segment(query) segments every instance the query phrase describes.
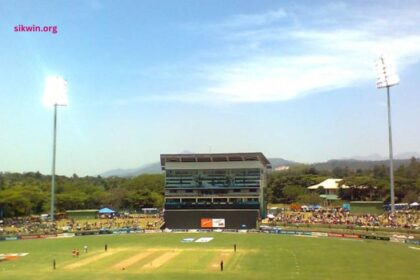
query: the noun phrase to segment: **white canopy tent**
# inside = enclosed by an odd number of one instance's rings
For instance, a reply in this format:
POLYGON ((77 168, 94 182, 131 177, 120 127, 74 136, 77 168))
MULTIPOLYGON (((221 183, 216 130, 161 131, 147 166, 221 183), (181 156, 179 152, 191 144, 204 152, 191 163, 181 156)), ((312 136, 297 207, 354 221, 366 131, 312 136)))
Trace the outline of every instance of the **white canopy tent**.
POLYGON ((346 189, 350 187, 346 185, 344 185, 340 186, 340 181, 341 183, 342 179, 329 178, 318 184, 314 185, 308 187, 309 190, 316 190, 320 188, 322 188, 326 190, 326 194, 337 194, 339 189, 341 188, 346 189))

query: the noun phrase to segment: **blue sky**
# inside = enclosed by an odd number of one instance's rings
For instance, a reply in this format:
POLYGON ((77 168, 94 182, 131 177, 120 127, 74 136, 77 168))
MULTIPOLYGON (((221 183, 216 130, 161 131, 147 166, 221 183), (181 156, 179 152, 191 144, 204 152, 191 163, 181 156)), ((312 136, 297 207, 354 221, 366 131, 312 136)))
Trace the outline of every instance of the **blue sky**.
POLYGON ((57 174, 95 175, 113 168, 131 168, 157 161, 160 153, 197 152, 236 152, 261 151, 268 156, 308 162, 372 154, 386 155, 388 151, 385 90, 375 89, 375 60, 383 53, 393 58, 401 80, 401 84, 391 89, 395 153, 420 152, 420 94, 418 88, 420 73, 420 2, 414 1, 306 1, 94 1, 3 1, 0 7, 0 156, 0 171, 39 171, 47 174, 51 171, 53 110, 42 105, 45 77, 55 74, 63 76, 68 82, 69 106, 59 108, 58 127, 57 174), (59 33, 14 32, 14 27, 18 25, 56 25, 59 33))

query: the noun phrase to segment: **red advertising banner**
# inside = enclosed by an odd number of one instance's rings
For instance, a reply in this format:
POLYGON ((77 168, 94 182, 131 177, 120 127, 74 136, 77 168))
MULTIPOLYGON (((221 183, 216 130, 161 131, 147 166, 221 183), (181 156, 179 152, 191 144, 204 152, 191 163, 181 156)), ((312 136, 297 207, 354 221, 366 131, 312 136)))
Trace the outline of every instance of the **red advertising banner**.
POLYGON ((206 218, 202 218, 201 221, 201 228, 225 228, 225 219, 221 218, 215 219, 206 218))
POLYGON ((20 239, 24 240, 31 239, 36 239, 40 238, 40 235, 24 235, 20 236, 20 239))
POLYGON ((328 233, 328 237, 339 237, 339 238, 343 237, 343 234, 335 233, 328 233))
POLYGON ((344 239, 345 238, 348 238, 357 239, 361 237, 359 235, 351 234, 343 234, 344 239))
POLYGON ((206 218, 202 218, 201 221, 201 228, 212 228, 213 226, 212 219, 206 218))

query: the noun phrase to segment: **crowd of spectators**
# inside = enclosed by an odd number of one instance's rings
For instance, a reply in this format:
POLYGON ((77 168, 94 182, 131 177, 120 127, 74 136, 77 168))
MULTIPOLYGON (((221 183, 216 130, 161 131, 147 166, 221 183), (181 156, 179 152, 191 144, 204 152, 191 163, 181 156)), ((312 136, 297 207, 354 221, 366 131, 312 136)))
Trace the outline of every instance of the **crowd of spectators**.
POLYGON ((110 218, 100 219, 85 221, 81 220, 77 221, 73 220, 66 220, 62 221, 59 225, 63 231, 68 231, 93 230, 101 230, 124 229, 131 229, 135 230, 142 229, 158 229, 162 223, 162 219, 155 217, 138 217, 134 218, 110 218))
POLYGON ((368 214, 354 214, 348 211, 345 211, 341 208, 337 209, 333 209, 322 209, 311 212, 303 212, 287 211, 281 212, 272 219, 272 222, 277 222, 283 224, 310 224, 317 225, 315 224, 328 225, 344 225, 350 227, 384 227, 397 228, 420 229, 420 211, 398 211, 394 213, 386 212, 380 215, 368 214))
POLYGON ((53 222, 49 221, 43 220, 38 216, 11 218, 7 218, 0 221, 0 235, 15 234, 45 234, 71 232, 86 231, 97 231, 131 229, 131 230, 150 229, 159 229, 163 222, 162 218, 158 215, 142 215, 144 216, 130 217, 118 217, 82 220, 66 219, 60 219, 53 222))
MULTIPOLYGON (((117 217, 108 217, 96 219, 83 220, 65 219, 60 219, 53 222, 47 221, 38 216, 11 218, 7 218, 0 221, 0 235, 17 234, 45 234, 69 232, 118 230, 129 229, 133 230, 148 229, 159 229, 164 222, 160 215, 138 215, 140 216, 117 217)), ((284 225, 341 225, 349 228, 362 227, 376 227, 413 229, 420 230, 420 211, 396 211, 395 213, 385 212, 381 215, 367 214, 355 214, 340 208, 335 208, 331 209, 320 209, 311 212, 295 211, 283 211, 270 218, 268 222, 284 225)))
POLYGON ((20 233, 25 234, 34 233, 38 233, 42 234, 56 231, 54 223, 46 222, 37 217, 32 216, 28 217, 6 218, 0 222, 0 234, 5 234, 20 233))

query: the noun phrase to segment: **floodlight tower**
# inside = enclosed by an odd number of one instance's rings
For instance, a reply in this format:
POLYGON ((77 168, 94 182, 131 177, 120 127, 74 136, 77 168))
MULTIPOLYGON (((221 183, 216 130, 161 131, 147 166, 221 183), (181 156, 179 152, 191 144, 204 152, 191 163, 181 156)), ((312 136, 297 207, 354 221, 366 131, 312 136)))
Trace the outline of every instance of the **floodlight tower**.
POLYGON ((54 106, 54 112, 53 135, 53 153, 52 166, 51 189, 51 198, 50 217, 51 221, 54 221, 54 208, 55 186, 55 176, 56 154, 56 141, 57 119, 57 106, 65 106, 68 104, 67 93, 67 81, 61 77, 57 76, 51 76, 46 79, 44 96, 43 99, 45 105, 54 106))
POLYGON ((389 136, 389 147, 390 169, 390 190, 391 210, 392 214, 395 210, 394 186, 393 165, 393 154, 392 139, 391 120, 390 87, 399 84, 399 78, 394 67, 390 63, 384 56, 380 56, 376 64, 377 78, 376 85, 378 89, 385 88, 387 89, 388 120, 389 136))

